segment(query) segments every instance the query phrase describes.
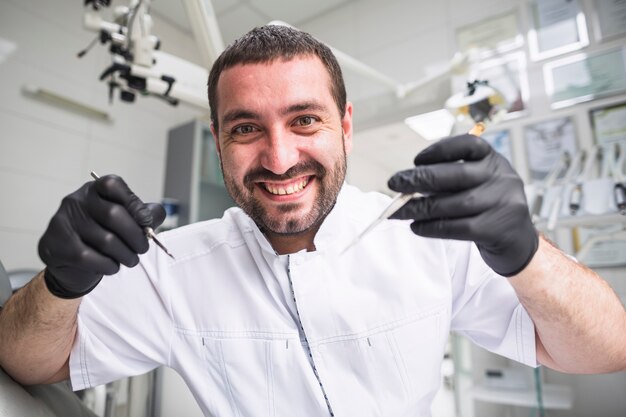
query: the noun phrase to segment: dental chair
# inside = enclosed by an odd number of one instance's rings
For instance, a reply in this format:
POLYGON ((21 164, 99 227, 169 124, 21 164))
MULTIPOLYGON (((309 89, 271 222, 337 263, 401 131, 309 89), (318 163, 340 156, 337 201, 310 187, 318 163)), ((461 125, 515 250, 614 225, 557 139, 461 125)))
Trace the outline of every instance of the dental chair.
MULTIPOLYGON (((0 417, 98 417, 85 406, 77 395, 71 390, 68 382, 46 385, 22 386, 12 379, 0 368, 0 417)), ((0 261, 0 309, 12 294, 28 282, 27 274, 34 276, 33 271, 20 270, 10 278, 0 261)))

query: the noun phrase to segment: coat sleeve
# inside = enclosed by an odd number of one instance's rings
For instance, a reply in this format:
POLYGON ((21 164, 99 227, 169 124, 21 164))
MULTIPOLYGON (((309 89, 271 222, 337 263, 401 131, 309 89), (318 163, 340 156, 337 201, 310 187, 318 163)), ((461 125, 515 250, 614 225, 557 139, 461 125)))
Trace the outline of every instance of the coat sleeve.
POLYGON ((533 367, 537 367, 535 340, 535 329, 532 320, 521 304, 514 290, 505 277, 498 275, 486 265, 475 245, 469 242, 451 241, 447 243, 447 253, 451 257, 449 265, 451 269, 453 298, 451 330, 463 335, 478 345, 494 353, 533 367))
POLYGON ((83 298, 78 315, 78 331, 70 357, 70 373, 72 388, 76 390, 92 387, 126 377, 145 373, 163 364, 168 365, 173 328, 170 303, 163 282, 167 283, 167 279, 160 280, 159 270, 167 269, 165 261, 158 259, 153 250, 140 256, 140 264, 133 268, 122 268, 116 275, 104 277, 96 289, 83 298))

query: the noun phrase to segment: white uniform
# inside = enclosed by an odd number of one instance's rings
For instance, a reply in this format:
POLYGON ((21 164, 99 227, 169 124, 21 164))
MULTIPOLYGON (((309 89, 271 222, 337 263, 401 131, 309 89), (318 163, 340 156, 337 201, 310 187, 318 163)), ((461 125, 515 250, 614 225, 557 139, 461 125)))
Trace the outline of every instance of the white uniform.
POLYGON ((227 416, 428 416, 431 401, 440 384, 440 367, 449 330, 460 332, 487 349, 532 366, 536 365, 534 326, 505 278, 498 276, 486 266, 473 243, 421 238, 413 234, 405 221, 386 221, 343 256, 337 254, 390 202, 388 197, 375 193, 363 193, 345 184, 336 205, 315 236, 316 251, 278 256, 251 219, 239 209, 229 209, 222 218, 181 228, 159 235, 176 258, 175 262, 153 247, 134 269, 123 268, 117 275, 104 278, 99 287, 83 299, 79 313, 79 332, 70 360, 72 388, 81 389, 150 370, 164 363, 182 375, 206 415, 227 416))

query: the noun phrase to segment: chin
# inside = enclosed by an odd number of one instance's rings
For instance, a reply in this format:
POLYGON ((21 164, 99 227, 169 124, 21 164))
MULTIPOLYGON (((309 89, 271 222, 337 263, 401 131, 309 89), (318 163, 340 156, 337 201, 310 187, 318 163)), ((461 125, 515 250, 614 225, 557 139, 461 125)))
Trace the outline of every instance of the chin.
POLYGON ((265 216, 262 220, 263 228, 273 233, 284 235, 296 235, 308 232, 313 228, 319 225, 321 221, 319 213, 306 212, 300 213, 294 213, 293 211, 288 213, 280 212, 273 216, 265 216))

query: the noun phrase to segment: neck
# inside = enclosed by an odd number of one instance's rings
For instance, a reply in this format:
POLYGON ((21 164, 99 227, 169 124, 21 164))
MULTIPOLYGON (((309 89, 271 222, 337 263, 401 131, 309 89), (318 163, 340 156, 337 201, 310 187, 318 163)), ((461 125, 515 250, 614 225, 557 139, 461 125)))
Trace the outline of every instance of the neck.
POLYGON ((308 251, 315 251, 314 238, 320 226, 315 226, 301 233, 290 235, 272 233, 274 232, 264 231, 265 235, 275 251, 281 255, 294 253, 305 249, 308 251))

